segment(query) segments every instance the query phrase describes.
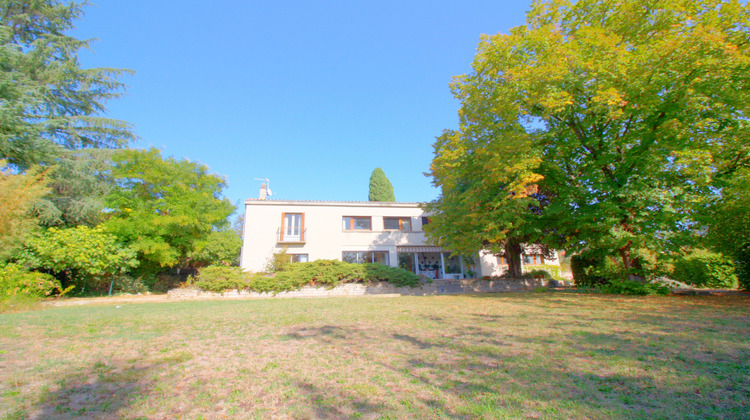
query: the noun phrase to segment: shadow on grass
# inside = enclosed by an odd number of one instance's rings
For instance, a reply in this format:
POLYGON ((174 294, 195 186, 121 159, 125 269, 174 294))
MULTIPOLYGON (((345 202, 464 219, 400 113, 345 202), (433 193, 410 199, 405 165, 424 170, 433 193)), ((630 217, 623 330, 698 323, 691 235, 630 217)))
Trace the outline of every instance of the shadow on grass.
POLYGON ((723 331, 706 328, 702 311, 690 318, 667 316, 652 318, 652 324, 646 331, 637 331, 643 326, 640 314, 629 311, 631 319, 562 319, 566 329, 559 331, 546 326, 547 333, 533 332, 534 316, 470 314, 437 322, 427 313, 414 323, 424 329, 411 332, 376 329, 363 330, 345 326, 302 327, 286 335, 291 338, 309 340, 309 345, 374 348, 394 356, 386 358, 365 351, 357 363, 371 364, 407 389, 401 401, 390 399, 378 405, 342 386, 323 392, 319 385, 308 384, 306 388, 318 418, 335 418, 376 410, 407 412, 410 416, 463 417, 572 417, 665 417, 676 416, 742 418, 750 403, 750 347, 737 337, 748 334, 748 324, 737 317, 736 324, 723 331), (506 332, 495 325, 496 321, 529 324, 506 332), (671 333, 675 326, 682 323, 693 325, 692 334, 671 333), (704 343, 727 341, 724 345, 697 346, 699 340, 704 343))
POLYGON ((121 363, 114 361, 110 363, 98 362, 86 368, 78 370, 58 380, 59 389, 41 396, 40 401, 36 409, 32 409, 33 418, 39 419, 62 418, 115 418, 120 417, 119 413, 141 397, 148 394, 152 386, 151 381, 147 378, 156 366, 148 365, 135 367, 117 368, 121 363))
POLYGON ((378 413, 383 409, 382 404, 372 403, 361 397, 350 394, 346 396, 347 403, 343 406, 337 398, 332 398, 328 389, 322 389, 314 384, 309 382, 298 382, 296 385, 298 390, 309 400, 313 412, 315 413, 314 418, 323 419, 348 419, 354 417, 355 413, 361 416, 378 413))

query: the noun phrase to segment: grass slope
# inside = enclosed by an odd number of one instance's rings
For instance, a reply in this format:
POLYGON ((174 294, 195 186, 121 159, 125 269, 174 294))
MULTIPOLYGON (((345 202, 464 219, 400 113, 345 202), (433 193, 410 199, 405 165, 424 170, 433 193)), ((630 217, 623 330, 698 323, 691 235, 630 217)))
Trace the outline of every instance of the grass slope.
POLYGON ((747 418, 750 408, 750 298, 739 296, 624 297, 559 293, 528 293, 462 296, 173 302, 52 308, 42 311, 0 315, 0 418, 105 417, 136 418, 592 418, 747 418))

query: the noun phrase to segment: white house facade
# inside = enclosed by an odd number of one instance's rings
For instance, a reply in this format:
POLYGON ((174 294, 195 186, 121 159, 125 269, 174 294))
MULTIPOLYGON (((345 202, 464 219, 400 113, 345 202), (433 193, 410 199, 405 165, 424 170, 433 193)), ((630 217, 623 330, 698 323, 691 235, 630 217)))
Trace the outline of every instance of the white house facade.
MULTIPOLYGON (((375 262, 400 267, 430 278, 463 278, 501 275, 507 267, 502 258, 482 251, 471 261, 450 255, 449 251, 427 244, 423 226, 430 221, 419 203, 385 202, 348 202, 272 200, 261 198, 245 200, 245 207, 241 267, 246 270, 256 272, 264 271, 268 261, 275 252, 286 249, 293 262, 304 262, 322 259, 331 259, 359 263, 375 262)), ((523 257, 527 264, 557 264, 556 260, 545 260, 542 255, 531 253, 523 257)))

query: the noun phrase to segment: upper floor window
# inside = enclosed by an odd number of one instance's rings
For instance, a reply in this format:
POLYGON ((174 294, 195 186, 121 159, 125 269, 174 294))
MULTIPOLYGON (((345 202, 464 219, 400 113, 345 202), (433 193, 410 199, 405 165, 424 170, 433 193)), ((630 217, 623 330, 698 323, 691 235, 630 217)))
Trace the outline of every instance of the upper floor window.
POLYGON ((343 230, 371 230, 371 217, 353 216, 343 216, 343 230))
POLYGON ((425 216, 421 216, 422 226, 424 226, 430 223, 430 221, 429 217, 425 216))
POLYGON ((282 213, 282 225, 279 237, 279 242, 304 242, 305 231, 304 226, 304 213, 282 213))
POLYGON ((390 230, 411 231, 411 219, 407 217, 383 217, 384 225, 384 230, 390 230))

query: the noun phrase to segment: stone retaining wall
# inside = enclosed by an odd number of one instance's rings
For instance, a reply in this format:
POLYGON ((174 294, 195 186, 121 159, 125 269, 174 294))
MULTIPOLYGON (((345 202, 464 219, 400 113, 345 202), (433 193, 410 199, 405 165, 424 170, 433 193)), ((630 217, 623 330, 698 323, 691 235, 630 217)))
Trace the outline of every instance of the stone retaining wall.
POLYGON ((532 290, 538 287, 547 286, 547 281, 542 279, 495 279, 491 280, 477 279, 451 280, 446 279, 424 284, 420 287, 415 288, 405 287, 395 287, 385 282, 369 284, 353 283, 343 284, 334 288, 314 287, 307 286, 295 291, 281 292, 277 294, 252 292, 245 290, 240 291, 234 290, 221 293, 202 291, 194 288, 174 289, 168 291, 169 298, 179 299, 210 298, 268 298, 331 297, 364 296, 374 295, 381 296, 400 296, 404 295, 417 296, 463 294, 532 290))

